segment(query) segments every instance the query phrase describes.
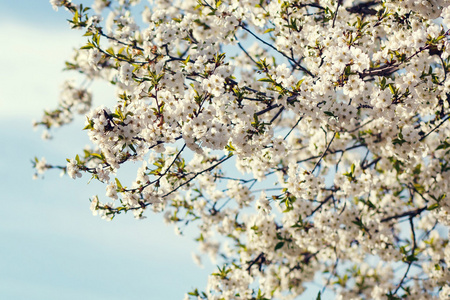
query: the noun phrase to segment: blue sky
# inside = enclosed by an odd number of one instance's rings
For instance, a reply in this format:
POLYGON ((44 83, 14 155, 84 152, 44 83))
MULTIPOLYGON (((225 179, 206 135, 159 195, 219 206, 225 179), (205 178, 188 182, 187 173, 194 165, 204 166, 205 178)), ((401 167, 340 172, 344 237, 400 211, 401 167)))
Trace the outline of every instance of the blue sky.
MULTIPOLYGON (((43 109, 56 107, 60 83, 74 75, 62 71, 65 59, 70 56, 72 47, 81 46, 85 38, 80 38, 81 32, 70 30, 66 21, 68 14, 62 10, 54 12, 47 0, 0 0, 0 71, 0 136, 2 143, 0 154, 0 187, 2 191, 0 198, 0 232, 2 239, 0 250, 0 299, 34 299, 182 299, 185 292, 195 287, 203 288, 206 284, 207 276, 213 267, 208 264, 202 270, 192 262, 191 253, 197 249, 193 238, 195 230, 188 231, 184 237, 175 236, 172 226, 165 226, 160 215, 148 214, 148 219, 137 221, 131 215, 121 215, 110 223, 93 216, 89 209, 89 197, 96 194, 103 196, 105 187, 94 184, 86 185, 87 177, 75 181, 67 177, 60 177, 57 171, 45 173, 45 180, 32 180, 33 172, 30 161, 35 156, 40 157, 45 156, 49 162, 64 162, 65 158, 72 157, 88 142, 85 132, 81 131, 83 122, 56 131, 54 141, 41 141, 40 132, 34 132, 31 125, 32 119, 40 119, 43 109)), ((114 91, 97 84, 94 88, 95 105, 100 105, 102 100, 112 96, 114 91)))

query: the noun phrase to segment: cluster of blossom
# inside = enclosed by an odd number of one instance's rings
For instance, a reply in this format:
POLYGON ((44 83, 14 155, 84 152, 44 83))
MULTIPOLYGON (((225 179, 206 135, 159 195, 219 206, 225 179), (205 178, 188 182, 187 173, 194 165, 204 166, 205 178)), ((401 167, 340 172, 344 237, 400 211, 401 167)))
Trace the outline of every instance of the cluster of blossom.
MULTIPOLYGON (((33 122, 33 126, 44 125, 48 129, 55 127, 59 127, 63 125, 71 123, 73 120, 74 114, 84 114, 88 112, 91 107, 92 99, 91 92, 84 88, 77 88, 74 82, 70 81, 66 81, 61 87, 60 100, 57 109, 50 111, 45 111, 43 117, 39 122, 35 121, 33 122)), ((47 139, 51 137, 47 130, 43 134, 43 139, 47 139)))
POLYGON ((265 1, 210 0, 151 1, 143 8, 140 20, 132 12, 140 1, 122 0, 118 1, 96 0, 92 7, 98 15, 90 15, 90 10, 68 0, 51 1, 55 8, 64 7, 72 13, 71 26, 85 31, 88 41, 66 64, 66 68, 83 73, 88 80, 104 80, 117 86, 117 104, 113 107, 99 106, 91 109, 90 96, 84 87, 66 85, 57 111, 46 114, 40 124, 48 127, 67 124, 75 113, 87 114, 85 128, 94 147, 71 159, 66 166, 51 165, 44 160, 34 162, 39 175, 48 169, 61 168, 74 179, 86 174, 106 185, 106 202, 96 195, 91 201, 91 211, 107 219, 130 210, 141 219, 149 209, 159 213, 181 233, 188 224, 197 224, 199 249, 221 264, 219 270, 211 274, 205 291, 194 290, 186 296, 193 299, 292 299, 309 291, 307 285, 322 276, 322 291, 329 290, 342 299, 450 299, 450 246, 448 232, 450 225, 450 80, 450 2, 434 0, 377 1, 325 0, 265 1), (121 176, 120 166, 137 164, 136 180, 130 182, 121 176))

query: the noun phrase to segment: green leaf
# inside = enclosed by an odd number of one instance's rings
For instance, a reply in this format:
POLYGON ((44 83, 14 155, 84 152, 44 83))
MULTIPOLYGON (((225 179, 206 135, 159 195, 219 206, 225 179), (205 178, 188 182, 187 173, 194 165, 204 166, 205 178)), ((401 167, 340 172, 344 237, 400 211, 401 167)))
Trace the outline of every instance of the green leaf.
POLYGON ((415 255, 411 254, 413 255, 409 255, 403 259, 407 262, 411 262, 418 261, 418 259, 419 258, 415 257, 415 255))
POLYGON ((403 138, 400 137, 400 133, 399 136, 399 138, 394 139, 392 142, 394 145, 397 144, 401 145, 406 142, 403 138))
POLYGON ((425 191, 425 187, 423 185, 416 183, 413 184, 413 185, 416 190, 421 193, 424 193, 425 191))
POLYGON ((394 86, 390 83, 388 86, 391 92, 391 93, 395 95, 396 93, 394 86))
POLYGON ((275 249, 275 251, 279 249, 280 249, 284 246, 285 242, 283 241, 279 242, 276 244, 274 251, 275 249))
POLYGON ((92 124, 90 124, 86 125, 83 129, 84 130, 93 129, 93 128, 92 124))
POLYGON ((421 168, 421 164, 420 164, 416 165, 416 166, 413 171, 413 174, 418 175, 420 175, 421 168))
POLYGON ((91 156, 98 158, 102 160, 104 159, 103 155, 96 153, 91 153, 91 156))
POLYGON ((435 203, 427 207, 428 212, 429 211, 434 210, 438 208, 439 208, 439 204, 437 203, 435 203))
POLYGON ((400 300, 402 299, 394 294, 393 293, 391 290, 388 294, 386 294, 388 300, 400 300))
POLYGON ((90 49, 95 48, 93 47, 95 46, 90 43, 88 43, 88 44, 80 48, 81 49, 90 49))
POLYGON ((95 45, 99 45, 100 40, 100 36, 99 34, 95 34, 92 38, 92 40, 95 45))
POLYGON ((184 61, 185 66, 189 61, 190 60, 190 56, 189 54, 185 60, 184 61))
POLYGON ((121 189, 123 189, 123 187, 119 180, 117 179, 119 178, 115 178, 116 183, 118 188, 121 189))
POLYGON ((305 79, 304 78, 300 80, 299 80, 296 85, 296 87, 298 90, 305 79))
POLYGON ((229 144, 225 146, 225 149, 231 152, 236 151, 236 150, 231 143, 230 141, 229 144))
POLYGON ((107 50, 106 48, 106 52, 112 56, 116 55, 114 54, 114 50, 112 48, 108 48, 107 50))
POLYGON ((445 140, 446 141, 442 141, 444 142, 440 144, 436 149, 436 150, 445 149, 446 149, 450 147, 450 143, 445 140))
POLYGON ((189 292, 188 295, 197 296, 199 296, 198 290, 196 288, 194 292, 189 292))
POLYGON ((264 34, 271 32, 275 30, 274 28, 270 28, 266 29, 263 33, 264 34))
POLYGON ((321 300, 321 293, 319 290, 318 296, 317 294, 316 300, 321 300))
POLYGON ((73 21, 76 25, 78 22, 79 15, 78 11, 75 11, 73 18, 73 21))

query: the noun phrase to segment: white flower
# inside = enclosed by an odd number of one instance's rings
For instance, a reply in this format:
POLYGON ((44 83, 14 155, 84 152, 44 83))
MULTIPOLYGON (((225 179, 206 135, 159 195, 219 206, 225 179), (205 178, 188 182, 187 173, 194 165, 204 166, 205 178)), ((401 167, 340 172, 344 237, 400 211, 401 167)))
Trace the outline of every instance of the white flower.
POLYGON ((67 173, 70 177, 74 179, 78 177, 79 178, 81 178, 82 175, 81 174, 79 171, 79 168, 77 162, 73 159, 71 159, 67 164, 66 169, 67 167, 67 173))
POLYGON ((439 299, 442 300, 446 300, 450 299, 450 287, 447 283, 446 285, 444 285, 440 293, 439 294, 439 299))
POLYGON ((99 214, 98 208, 99 209, 98 207, 100 203, 99 204, 99 200, 97 196, 94 196, 91 201, 90 209, 95 217, 97 215, 99 214))
POLYGON ((129 85, 129 84, 132 79, 133 71, 134 67, 131 65, 127 63, 123 63, 125 64, 122 64, 119 70, 119 78, 123 84, 124 83, 125 85, 129 85))
POLYGON ((98 64, 102 57, 102 53, 96 48, 91 48, 93 49, 89 49, 89 53, 88 60, 89 65, 90 65, 96 69, 99 69, 100 67, 98 64))
POLYGON ((35 167, 36 170, 38 174, 43 174, 48 168, 46 159, 43 157, 42 156, 41 160, 37 161, 35 167))
POLYGON ((58 9, 58 7, 62 6, 64 3, 65 2, 70 2, 70 0, 51 0, 49 1, 55 11, 59 10, 58 9))

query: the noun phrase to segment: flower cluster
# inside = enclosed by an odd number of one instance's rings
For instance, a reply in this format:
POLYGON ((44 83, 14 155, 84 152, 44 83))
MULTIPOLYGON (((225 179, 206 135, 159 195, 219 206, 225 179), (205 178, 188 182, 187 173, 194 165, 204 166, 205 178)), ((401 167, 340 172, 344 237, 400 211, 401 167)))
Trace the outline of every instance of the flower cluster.
POLYGON ((292 299, 308 291, 311 282, 315 282, 341 299, 447 299, 449 295, 450 267, 449 245, 450 207, 450 1, 338 0, 264 1, 154 0, 147 6, 131 0, 110 1, 96 0, 92 7, 98 15, 91 15, 87 8, 68 1, 52 1, 53 8, 64 7, 73 14, 71 27, 84 30, 87 41, 66 64, 67 69, 84 74, 87 84, 94 80, 107 81, 117 88, 117 102, 113 107, 93 106, 86 84, 65 83, 57 110, 46 112, 39 124, 48 129, 70 123, 74 113, 86 115, 85 129, 93 145, 60 167, 38 159, 34 162, 38 175, 51 168, 60 168, 74 179, 86 175, 106 185, 106 201, 96 195, 91 201, 91 211, 107 219, 132 210, 136 218, 144 218, 148 210, 159 213, 181 233, 186 225, 197 224, 199 249, 221 265, 210 277, 205 291, 194 290, 185 297, 193 299, 292 299), (121 172, 121 165, 138 166, 136 178, 132 181, 121 172))

